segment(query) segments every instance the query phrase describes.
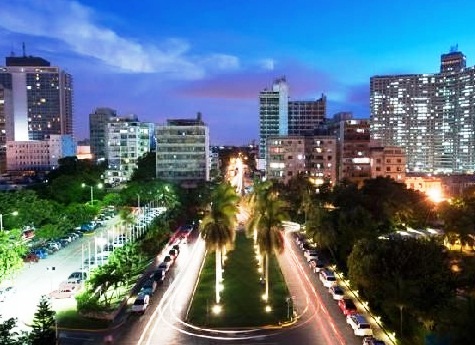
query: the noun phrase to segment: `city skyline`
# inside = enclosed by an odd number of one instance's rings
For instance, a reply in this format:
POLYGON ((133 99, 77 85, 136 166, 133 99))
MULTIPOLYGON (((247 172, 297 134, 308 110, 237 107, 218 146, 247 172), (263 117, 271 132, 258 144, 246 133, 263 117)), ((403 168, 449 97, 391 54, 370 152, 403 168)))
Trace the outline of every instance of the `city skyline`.
POLYGON ((194 118, 197 112, 203 113, 203 120, 210 128, 211 144, 242 145, 259 138, 259 92, 272 86, 274 79, 285 75, 289 85, 289 94, 293 100, 315 100, 325 93, 328 103, 328 118, 338 111, 352 111, 357 118, 369 118, 369 79, 374 75, 413 73, 435 73, 439 70, 440 56, 455 46, 467 56, 467 66, 475 66, 475 48, 471 44, 475 29, 471 24, 470 10, 474 5, 459 1, 451 2, 450 7, 428 1, 389 3, 379 7, 354 2, 311 4, 304 1, 273 3, 272 9, 264 3, 222 3, 218 9, 212 1, 182 3, 183 7, 147 1, 136 3, 99 3, 89 0, 76 1, 56 0, 45 3, 29 0, 18 0, 2 5, 0 16, 0 50, 5 58, 14 52, 17 57, 23 55, 22 42, 26 45, 26 55, 40 56, 72 74, 74 86, 74 119, 76 140, 88 137, 88 116, 96 107, 111 107, 121 115, 135 113, 141 121, 149 121, 160 124, 171 118, 194 118))

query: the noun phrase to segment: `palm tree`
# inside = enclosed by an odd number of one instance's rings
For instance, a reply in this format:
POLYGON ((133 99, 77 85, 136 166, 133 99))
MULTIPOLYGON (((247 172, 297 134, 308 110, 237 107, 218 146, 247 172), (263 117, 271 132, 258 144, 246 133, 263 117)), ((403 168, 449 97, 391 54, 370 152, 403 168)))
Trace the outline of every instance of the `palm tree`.
POLYGON ((231 184, 219 184, 212 193, 212 200, 209 212, 204 218, 200 225, 200 232, 206 244, 206 250, 215 251, 216 255, 216 303, 220 303, 220 291, 219 287, 222 280, 222 252, 225 247, 233 243, 235 237, 236 215, 238 211, 237 203, 239 198, 231 184))
POLYGON ((272 189, 272 182, 264 184, 257 189, 256 199, 254 205, 255 205, 251 220, 248 225, 257 230, 256 235, 256 241, 261 257, 264 256, 265 292, 264 297, 267 299, 269 295, 269 255, 275 252, 281 253, 284 249, 284 238, 282 230, 282 222, 289 218, 284 209, 286 205, 285 201, 280 200, 277 192, 272 189))

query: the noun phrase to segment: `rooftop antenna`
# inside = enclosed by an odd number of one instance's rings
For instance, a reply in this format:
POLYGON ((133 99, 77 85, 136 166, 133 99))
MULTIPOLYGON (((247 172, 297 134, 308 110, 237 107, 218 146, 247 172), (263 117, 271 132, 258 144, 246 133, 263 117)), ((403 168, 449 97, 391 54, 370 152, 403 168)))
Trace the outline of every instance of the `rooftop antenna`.
POLYGON ((26 57, 26 51, 25 42, 22 42, 22 47, 23 57, 26 57))

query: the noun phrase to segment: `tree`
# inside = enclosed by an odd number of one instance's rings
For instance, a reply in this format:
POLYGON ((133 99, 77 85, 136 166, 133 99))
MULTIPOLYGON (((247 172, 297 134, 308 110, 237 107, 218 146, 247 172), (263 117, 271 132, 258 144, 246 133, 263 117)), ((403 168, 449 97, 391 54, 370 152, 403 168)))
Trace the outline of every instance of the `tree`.
POLYGON ((9 318, 0 322, 0 344, 5 345, 27 345, 31 344, 27 333, 23 331, 21 332, 16 331, 15 329, 17 326, 17 319, 13 318, 9 318))
POLYGON ((279 193, 274 190, 272 183, 267 182, 257 188, 256 195, 256 199, 254 203, 254 209, 252 213, 251 218, 248 224, 252 231, 257 230, 256 235, 256 242, 258 246, 260 254, 264 256, 265 292, 265 299, 269 297, 269 280, 268 274, 269 256, 275 252, 282 252, 284 249, 284 238, 282 230, 282 222, 289 219, 288 215, 285 210, 287 205, 283 200, 279 199, 279 193))
POLYGON ((55 311, 52 309, 48 299, 46 296, 42 296, 38 305, 38 310, 35 312, 33 322, 31 336, 32 345, 50 345, 55 343, 56 337, 56 332, 55 327, 56 323, 55 316, 55 311))
POLYGON ((451 287, 452 275, 449 269, 449 258, 438 243, 430 240, 394 237, 388 240, 369 239, 358 241, 348 259, 348 275, 354 287, 360 291, 361 295, 368 299, 370 304, 382 313, 383 317, 389 320, 392 325, 399 329, 398 333, 409 336, 415 333, 413 327, 418 321, 429 323, 434 321, 435 315, 446 305, 453 295, 451 287), (409 318, 411 322, 403 322, 403 312, 405 318, 409 318))
POLYGON ((216 259, 216 281, 215 292, 217 305, 220 301, 219 287, 222 280, 222 259, 221 255, 225 246, 232 244, 235 237, 236 215, 238 210, 237 205, 239 198, 234 189, 229 183, 224 183, 217 186, 212 195, 212 200, 209 212, 203 219, 200 228, 201 235, 205 241, 207 250, 215 251, 216 259))

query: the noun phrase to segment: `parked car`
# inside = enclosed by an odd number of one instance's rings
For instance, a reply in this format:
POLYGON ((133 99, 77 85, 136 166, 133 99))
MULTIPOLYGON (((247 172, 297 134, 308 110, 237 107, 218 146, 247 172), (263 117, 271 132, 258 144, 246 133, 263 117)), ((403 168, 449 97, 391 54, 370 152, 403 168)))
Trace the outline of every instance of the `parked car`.
POLYGON ((24 262, 38 262, 40 259, 35 253, 31 253, 31 252, 27 254, 23 259, 24 262))
POLYGON ((143 315, 148 307, 149 306, 150 296, 145 294, 146 295, 138 295, 135 300, 131 308, 132 312, 141 314, 143 315))
POLYGON ((74 281, 79 282, 83 281, 87 279, 88 275, 86 271, 74 271, 76 272, 72 272, 68 277, 68 281, 72 282, 74 281))
POLYGON ((173 259, 177 259, 176 258, 178 255, 178 251, 174 250, 176 249, 172 249, 170 250, 169 251, 169 256, 173 258, 173 259))
POLYGON ((154 279, 150 279, 150 278, 146 280, 139 293, 140 294, 145 294, 151 296, 152 296, 155 291, 156 291, 157 283, 154 279))
POLYGON ((319 273, 325 266, 323 262, 323 261, 316 259, 312 259, 307 263, 309 263, 309 267, 316 273, 319 273))
POLYGON ((170 262, 164 262, 166 261, 161 262, 158 266, 158 269, 161 269, 165 271, 165 273, 166 271, 167 273, 171 266, 171 263, 170 262))
POLYGON ((304 256, 307 260, 308 263, 311 260, 318 260, 318 253, 316 249, 308 249, 304 251, 304 256))
POLYGON ((48 257, 48 251, 43 248, 38 248, 31 251, 31 253, 33 253, 39 257, 37 258, 44 259, 48 257))
POLYGON ((64 283, 66 284, 61 284, 59 288, 56 290, 52 291, 49 295, 50 298, 61 299, 74 297, 78 292, 80 289, 81 285, 80 284, 68 283, 64 283))
POLYGON ((341 310, 345 316, 346 316, 358 313, 357 312, 357 308, 352 299, 350 298, 344 298, 339 300, 338 305, 341 310))
POLYGON ((157 283, 158 284, 162 284, 166 276, 166 270, 162 269, 156 269, 151 275, 150 277, 154 279, 157 283))
POLYGON ((348 315, 346 318, 346 322, 351 326, 353 330, 355 335, 360 336, 372 336, 373 334, 370 324, 363 315, 359 314, 351 314, 353 315, 348 315))
POLYGON ((8 286, 0 288, 0 302, 3 302, 8 299, 9 296, 13 295, 16 291, 15 287, 11 286, 8 286))
POLYGON ((385 342, 376 338, 372 336, 365 336, 363 339, 363 345, 385 345, 385 342))
POLYGON ((329 292, 332 296, 334 300, 339 300, 343 299, 345 295, 345 291, 344 288, 338 285, 336 285, 329 288, 329 292))

